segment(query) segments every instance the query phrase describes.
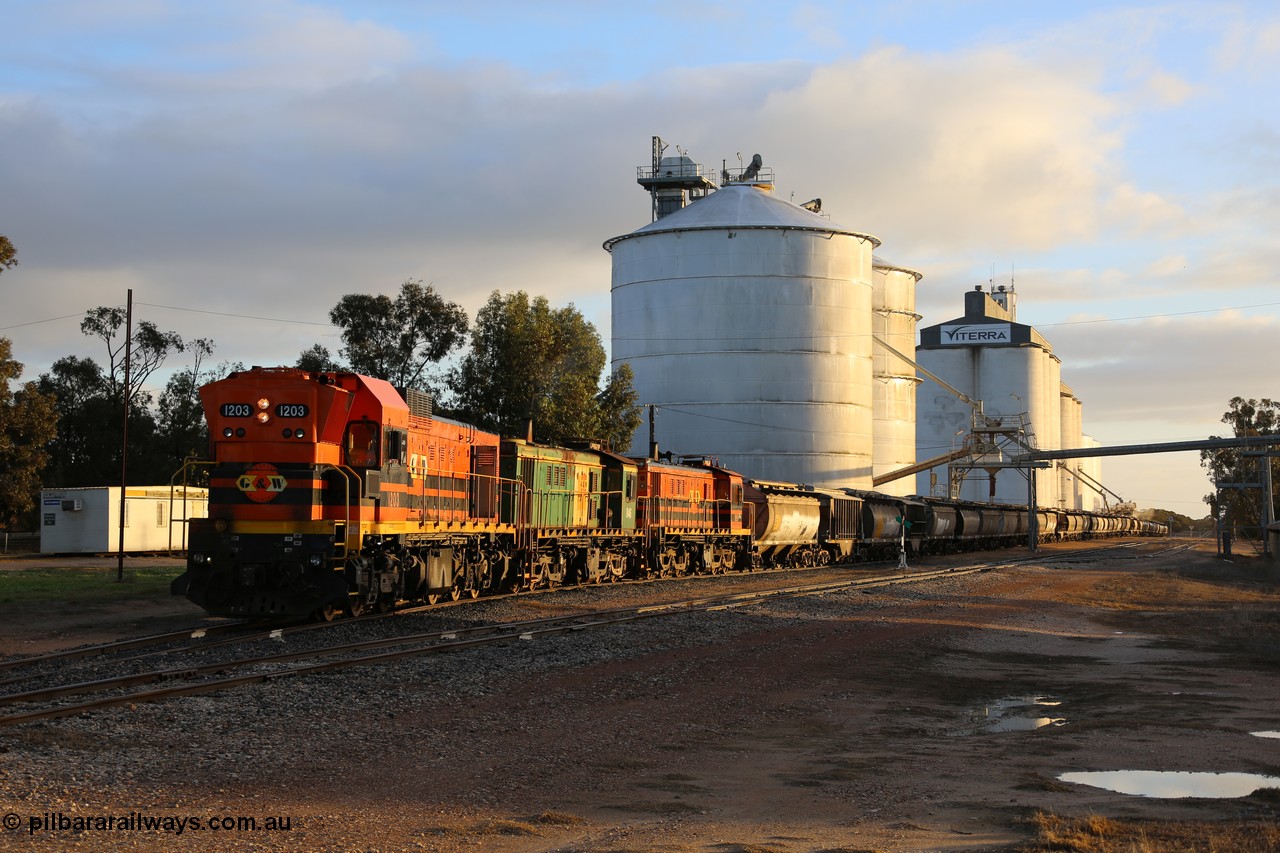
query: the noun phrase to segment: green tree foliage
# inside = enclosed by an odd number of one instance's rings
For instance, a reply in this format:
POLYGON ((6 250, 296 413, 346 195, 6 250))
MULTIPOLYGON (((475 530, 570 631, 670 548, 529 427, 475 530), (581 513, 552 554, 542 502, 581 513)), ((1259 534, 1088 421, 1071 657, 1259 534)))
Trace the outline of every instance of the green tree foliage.
POLYGON ((183 352, 185 345, 181 337, 175 332, 162 332, 150 321, 139 321, 132 333, 132 346, 119 334, 127 321, 126 309, 117 307, 98 307, 87 312, 80 329, 85 335, 99 338, 107 346, 108 368, 104 375, 112 398, 122 403, 126 354, 129 362, 129 392, 131 402, 139 397, 140 391, 151 374, 174 352, 183 352))
MULTIPOLYGON (((121 474, 121 434, 122 402, 113 396, 107 376, 93 359, 68 356, 56 361, 49 372, 39 376, 38 390, 55 398, 58 415, 58 432, 50 445, 51 461, 45 476, 45 485, 51 487, 81 487, 119 484, 121 474)), ((159 461, 162 456, 156 442, 157 425, 149 406, 149 394, 133 400, 129 411, 130 484, 167 483, 173 469, 164 470, 159 461)))
POLYGON ((201 338, 188 343, 186 349, 192 356, 192 366, 176 372, 171 376, 159 398, 156 409, 158 439, 165 452, 165 462, 170 474, 181 466, 186 459, 204 457, 210 449, 208 430, 199 393, 200 386, 224 377, 234 370, 243 370, 243 364, 224 362, 210 369, 204 366, 205 360, 212 355, 214 346, 210 339, 201 338))
POLYGON ((187 348, 179 334, 161 331, 147 320, 137 323, 129 353, 129 382, 126 390, 124 374, 126 343, 121 332, 126 324, 126 314, 123 308, 101 307, 87 312, 80 329, 88 336, 101 339, 107 348, 108 366, 105 371, 94 359, 68 356, 56 361, 49 372, 39 376, 39 392, 55 397, 58 414, 58 433, 49 446, 52 459, 45 479, 48 486, 61 487, 94 486, 119 483, 121 470, 121 422, 125 392, 129 393, 129 456, 128 477, 130 484, 166 483, 181 462, 159 437, 159 425, 151 409, 152 397, 142 386, 170 354, 187 348))
POLYGON ((637 404, 638 395, 633 386, 633 373, 629 364, 623 363, 607 379, 605 387, 597 397, 599 424, 595 434, 606 441, 616 452, 625 453, 642 418, 640 408, 637 404))
MULTIPOLYGON (((1280 401, 1247 399, 1235 397, 1229 401, 1230 408, 1220 420, 1231 426, 1231 436, 1239 438, 1266 435, 1280 434, 1280 401)), ((1244 454, 1260 451, 1262 448, 1228 448, 1201 451, 1201 464, 1215 483, 1243 484, 1260 482, 1262 457, 1244 454)), ((1262 494, 1260 489, 1229 489, 1205 497, 1206 503, 1226 510, 1228 519, 1235 524, 1248 527, 1258 525, 1262 517, 1262 494)), ((1271 466, 1272 493, 1271 498, 1274 507, 1280 498, 1280 460, 1273 458, 1264 461, 1271 466)))
POLYGON ((453 402, 461 416, 481 427, 504 434, 524 436, 526 419, 532 414, 536 440, 558 444, 577 438, 608 438, 615 447, 626 447, 640 419, 628 369, 616 373, 601 392, 598 382, 605 365, 605 353, 598 333, 573 305, 554 310, 543 296, 532 299, 523 291, 505 296, 495 291, 478 313, 472 333, 470 350, 450 376, 453 402))
POLYGON ((465 343, 468 321, 465 311, 455 303, 445 301, 431 285, 411 280, 403 283, 399 294, 394 300, 384 295, 346 294, 330 312, 330 320, 342 329, 343 347, 340 352, 354 372, 388 380, 397 387, 429 387, 431 378, 426 375, 428 365, 434 364, 465 343))
POLYGON ((53 399, 39 392, 34 382, 27 382, 13 391, 10 384, 22 374, 23 365, 12 359, 11 341, 0 337, 0 523, 11 527, 32 513, 41 484, 41 474, 48 461, 47 447, 57 431, 57 414, 53 399))
POLYGON ((295 365, 297 368, 315 373, 336 371, 341 369, 326 347, 316 344, 301 352, 295 365))
POLYGON ((16 249, 10 240, 5 235, 0 235, 0 274, 5 270, 18 265, 17 254, 16 249))

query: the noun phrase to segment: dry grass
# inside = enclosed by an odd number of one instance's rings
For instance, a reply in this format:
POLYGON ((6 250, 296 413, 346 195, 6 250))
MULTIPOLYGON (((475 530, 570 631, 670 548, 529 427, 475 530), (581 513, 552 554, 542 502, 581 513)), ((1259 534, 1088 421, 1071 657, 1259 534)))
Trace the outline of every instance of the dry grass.
POLYGON ((1212 853, 1246 853, 1250 851, 1272 851, 1280 849, 1280 825, 1273 821, 1158 821, 1122 820, 1093 815, 1082 818, 1066 818, 1040 812, 1031 819, 1037 834, 1033 840, 1018 848, 1019 853, 1212 853))
POLYGON ((539 814, 532 818, 532 823, 557 826, 578 826, 587 823, 586 819, 579 816, 560 812, 548 811, 539 814))
POLYGON ((1184 572, 1154 571, 1136 575, 1127 574, 1103 579, 1068 599, 1070 603, 1114 611, 1117 615, 1140 613, 1148 628, 1183 642, 1235 653, 1258 661, 1280 662, 1280 587, 1273 581, 1261 579, 1257 568, 1218 561, 1208 566, 1193 567, 1184 572))
POLYGON ((1166 570, 1134 575, 1126 575, 1105 579, 1095 584, 1074 603, 1123 611, 1223 609, 1251 605, 1274 605, 1280 600, 1275 587, 1248 582, 1242 577, 1229 577, 1213 579, 1189 577, 1166 570))

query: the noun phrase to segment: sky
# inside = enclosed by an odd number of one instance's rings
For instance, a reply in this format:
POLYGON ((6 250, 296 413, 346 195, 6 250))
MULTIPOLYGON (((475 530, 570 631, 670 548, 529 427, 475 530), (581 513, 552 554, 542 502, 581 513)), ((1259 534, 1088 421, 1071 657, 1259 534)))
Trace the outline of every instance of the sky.
MULTIPOLYGON (((6 36, 0 59, 0 231, 17 247, 20 266, 0 274, 0 330, 32 379, 66 354, 105 360, 102 343, 79 334, 84 311, 133 299, 136 319, 215 344, 214 361, 288 365, 312 344, 341 347, 327 312, 345 293, 396 293, 404 280, 423 280, 473 314, 492 292, 521 290, 579 308, 609 343, 610 258, 601 243, 649 223, 650 199, 634 181, 656 135, 713 168, 760 152, 782 199, 820 198, 832 221, 882 240, 877 256, 922 273, 916 301, 923 328, 962 315, 964 290, 1011 282, 1019 293, 1018 318, 1047 337, 1084 412, 1084 431, 1106 446, 1201 439, 1227 433, 1221 418, 1233 397, 1280 399, 1275 367, 1280 345, 1280 119, 1280 7, 1271 2, 706 2, 588 3, 242 0, 0 0, 6 36)), ((1201 517, 1211 488, 1194 452, 1104 459, 1103 483, 1130 501, 1201 517)))

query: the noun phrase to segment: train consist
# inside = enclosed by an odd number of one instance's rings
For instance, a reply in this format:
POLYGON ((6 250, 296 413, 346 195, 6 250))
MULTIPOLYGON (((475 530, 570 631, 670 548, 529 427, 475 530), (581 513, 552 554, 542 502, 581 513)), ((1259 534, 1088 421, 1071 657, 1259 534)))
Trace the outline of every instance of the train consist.
MULTIPOLYGON (((209 517, 189 522, 187 570, 171 588, 215 615, 249 618, 327 618, 416 602, 553 586, 779 566, 822 565, 911 554, 943 553, 1023 544, 1027 539, 1027 509, 752 481, 705 458, 670 461, 626 458, 591 444, 557 448, 501 436, 431 413, 429 399, 411 392, 403 396, 384 380, 343 372, 313 373, 294 368, 254 368, 204 386, 200 392, 211 437, 209 517)), ((1118 516, 1043 509, 1037 515, 1042 540, 1166 533, 1164 526, 1118 516)))

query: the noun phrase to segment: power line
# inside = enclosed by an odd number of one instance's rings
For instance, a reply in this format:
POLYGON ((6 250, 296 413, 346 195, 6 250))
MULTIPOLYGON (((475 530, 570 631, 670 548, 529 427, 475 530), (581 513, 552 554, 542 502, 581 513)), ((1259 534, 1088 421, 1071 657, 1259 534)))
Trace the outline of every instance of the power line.
POLYGON ((1280 302, 1274 302, 1241 306, 1227 307, 1181 312, 1173 312, 1117 318, 1103 318, 1091 320, 1067 321, 1056 323, 1049 323, 1033 324, 1038 328, 1097 323, 1116 322, 1183 316, 1223 312, 1223 311, 1244 310, 1258 308, 1279 306, 1280 302))
POLYGON ((82 313, 75 313, 56 317, 16 324, 8 326, 0 327, 0 331, 7 331, 7 330, 53 322, 70 318, 83 316, 82 313))
POLYGON ((264 317, 252 315, 210 311, 209 310, 163 305, 152 303, 138 302, 135 304, 165 309, 193 313, 197 313, 241 319, 249 319, 273 322, 332 327, 333 323, 264 317))
MULTIPOLYGON (((266 317, 251 315, 212 311, 201 309, 187 308, 135 301, 135 305, 141 305, 163 309, 225 317, 255 320, 270 322, 320 326, 335 328, 333 323, 266 317)), ((0 327, 0 331, 3 331, 85 316, 88 312, 87 308, 86 311, 6 326, 0 327)))

